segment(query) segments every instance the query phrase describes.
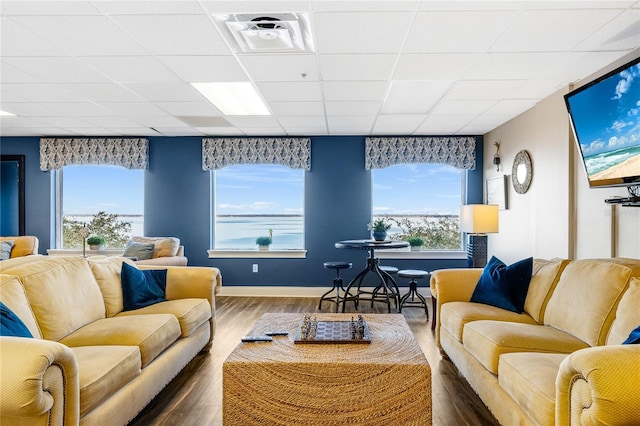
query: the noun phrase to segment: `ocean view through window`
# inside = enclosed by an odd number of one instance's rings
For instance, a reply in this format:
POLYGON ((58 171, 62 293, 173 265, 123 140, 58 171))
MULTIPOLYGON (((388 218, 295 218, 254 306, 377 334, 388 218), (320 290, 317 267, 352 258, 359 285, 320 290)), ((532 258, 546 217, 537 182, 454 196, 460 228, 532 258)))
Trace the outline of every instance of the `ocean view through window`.
POLYGON ((216 250, 257 250, 256 237, 272 235, 271 250, 295 250, 304 249, 304 170, 277 165, 233 165, 214 171, 215 210, 214 219, 214 246, 216 250))
POLYGON ((372 170, 372 185, 373 219, 384 218, 392 225, 388 232, 389 238, 407 240, 411 237, 420 237, 424 242, 422 249, 439 251, 462 250, 463 244, 462 234, 459 229, 459 214, 464 186, 464 171, 447 165, 439 164, 402 164, 372 170))

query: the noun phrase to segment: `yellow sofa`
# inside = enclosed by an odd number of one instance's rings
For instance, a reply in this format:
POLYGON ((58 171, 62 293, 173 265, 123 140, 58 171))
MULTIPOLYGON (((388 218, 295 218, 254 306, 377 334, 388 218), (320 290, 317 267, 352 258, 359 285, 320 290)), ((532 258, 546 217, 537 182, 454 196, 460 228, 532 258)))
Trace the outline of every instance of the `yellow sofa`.
POLYGON ((38 254, 39 241, 36 236, 4 236, 0 237, 0 241, 13 241, 13 245, 10 256, 11 259, 19 257, 38 254))
POLYGON ((124 425, 134 418, 184 367, 197 353, 210 347, 215 330, 215 294, 222 282, 218 269, 202 267, 167 267, 166 301, 133 311, 124 312, 120 273, 122 261, 134 265, 130 260, 116 257, 100 258, 31 256, 0 262, 0 298, 25 324, 34 338, 0 337, 0 425, 124 425))
POLYGON ((437 300, 437 341, 442 353, 450 359, 502 425, 640 425, 640 345, 625 345, 621 344, 640 323, 640 260, 615 258, 582 260, 534 260, 533 273, 525 303, 525 311, 520 314, 487 305, 469 302, 482 269, 450 269, 433 271, 431 279, 432 291, 437 300))

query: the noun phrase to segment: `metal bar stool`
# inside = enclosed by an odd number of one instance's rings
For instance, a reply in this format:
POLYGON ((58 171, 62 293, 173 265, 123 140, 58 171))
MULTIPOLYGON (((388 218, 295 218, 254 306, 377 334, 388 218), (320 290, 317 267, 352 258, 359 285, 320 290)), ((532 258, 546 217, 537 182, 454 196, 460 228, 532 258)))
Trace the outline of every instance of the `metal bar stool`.
MULTIPOLYGON (((351 262, 335 261, 324 262, 324 268, 329 269, 336 269, 336 276, 333 280, 333 286, 330 290, 323 294, 320 299, 318 309, 321 310, 322 302, 326 300, 336 304, 335 312, 338 312, 340 303, 345 303, 344 296, 340 296, 340 289, 344 292, 346 297, 346 291, 343 285, 343 281, 340 275, 340 269, 349 269, 353 266, 351 262), (330 296, 330 295, 335 289, 335 296, 330 296)), ((356 300, 354 298, 354 305, 355 303, 357 308, 356 300)))
MULTIPOLYGON (((390 292, 389 296, 393 298, 397 309, 399 308, 400 294, 399 289, 393 277, 398 272, 398 268, 393 266, 379 266, 380 270, 382 273, 384 279, 387 284, 387 288, 393 288, 395 292, 390 292)), ((385 301, 385 295, 379 295, 379 292, 384 289, 382 285, 378 285, 372 292, 371 307, 373 307, 373 303, 378 299, 381 301, 385 301)))
POLYGON ((429 272, 422 270, 400 270, 397 277, 410 279, 409 286, 410 289, 408 293, 403 296, 400 300, 399 312, 402 312, 402 308, 407 307, 415 307, 424 308, 428 320, 428 312, 427 303, 424 297, 417 292, 417 280, 426 278, 429 276, 429 272))

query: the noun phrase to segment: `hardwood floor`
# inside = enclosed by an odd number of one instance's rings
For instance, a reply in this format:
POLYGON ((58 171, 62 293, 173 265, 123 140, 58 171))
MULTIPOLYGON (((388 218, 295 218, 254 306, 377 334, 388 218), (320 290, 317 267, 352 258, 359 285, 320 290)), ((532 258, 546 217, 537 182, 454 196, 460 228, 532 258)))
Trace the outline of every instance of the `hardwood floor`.
MULTIPOLYGON (((131 424, 137 426, 149 425, 216 426, 222 425, 222 363, 259 318, 266 312, 295 313, 317 312, 317 298, 281 298, 217 297, 217 329, 212 348, 209 353, 198 355, 146 408, 131 424)), ((450 362, 442 358, 435 344, 434 333, 421 308, 404 309, 403 314, 430 364, 432 372, 433 425, 499 425, 492 415, 450 362)), ((359 312, 376 313, 386 313, 386 306, 378 302, 371 309, 363 303, 359 312)), ((324 303, 322 312, 330 312, 334 304, 324 303)))

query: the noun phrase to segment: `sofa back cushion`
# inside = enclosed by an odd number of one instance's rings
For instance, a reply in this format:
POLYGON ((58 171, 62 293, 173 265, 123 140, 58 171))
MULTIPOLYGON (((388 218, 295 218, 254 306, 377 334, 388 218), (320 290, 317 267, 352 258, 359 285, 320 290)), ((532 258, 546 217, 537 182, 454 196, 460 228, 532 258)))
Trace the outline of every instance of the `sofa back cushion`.
POLYGON ((11 252, 11 258, 22 257, 22 256, 33 255, 37 254, 38 252, 39 241, 37 237, 33 236, 9 236, 7 237, 0 237, 0 241, 13 241, 13 246, 11 252))
POLYGON ((135 242, 148 243, 153 243, 155 246, 151 258, 166 257, 176 256, 180 247, 180 239, 173 237, 150 237, 134 236, 131 240, 135 242))
POLYGON ((105 258, 89 258, 88 262, 92 272, 100 288, 104 301, 106 309, 106 317, 112 317, 123 311, 123 293, 121 281, 121 271, 123 262, 133 266, 134 262, 128 259, 121 257, 107 257, 105 258))
POLYGON ((28 329, 33 337, 38 338, 42 337, 35 318, 28 301, 24 288, 19 280, 16 276, 4 275, 0 275, 0 301, 6 305, 15 314, 16 314, 28 329))
POLYGON ((623 295, 618 305, 615 318, 611 327, 606 343, 608 345, 618 345, 625 341, 633 330, 640 325, 640 278, 635 277, 631 279, 628 289, 623 295))
MULTIPOLYGON (((616 259, 575 260, 566 266, 550 299, 544 317, 544 324, 564 331, 584 341, 591 346, 604 344, 610 327, 613 321, 618 302, 626 289, 635 269, 633 265, 626 265, 624 261, 616 261, 616 259)), ((636 267, 640 267, 640 261, 637 261, 636 267)))
POLYGON ((43 256, 40 260, 19 265, 4 271, 5 273, 18 276, 24 287, 29 302, 44 339, 57 341, 81 327, 92 322, 105 317, 105 307, 101 292, 86 260, 81 257, 47 257, 43 256))
POLYGON ((525 301, 524 309, 537 323, 542 323, 545 309, 559 279, 563 270, 569 262, 569 260, 563 259, 554 259, 550 260, 540 259, 534 259, 532 275, 525 301))

